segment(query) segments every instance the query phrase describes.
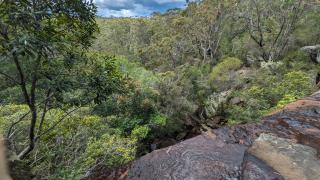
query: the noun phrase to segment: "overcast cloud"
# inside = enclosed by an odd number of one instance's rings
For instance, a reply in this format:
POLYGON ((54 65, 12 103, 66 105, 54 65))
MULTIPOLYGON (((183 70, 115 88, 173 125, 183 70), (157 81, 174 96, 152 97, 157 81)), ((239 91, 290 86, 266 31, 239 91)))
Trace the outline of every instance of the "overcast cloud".
POLYGON ((169 9, 174 8, 180 8, 184 7, 186 1, 184 0, 95 0, 95 2, 98 8, 98 15, 108 17, 112 16, 119 17, 140 16, 147 16, 156 11, 159 12, 163 12, 169 9))

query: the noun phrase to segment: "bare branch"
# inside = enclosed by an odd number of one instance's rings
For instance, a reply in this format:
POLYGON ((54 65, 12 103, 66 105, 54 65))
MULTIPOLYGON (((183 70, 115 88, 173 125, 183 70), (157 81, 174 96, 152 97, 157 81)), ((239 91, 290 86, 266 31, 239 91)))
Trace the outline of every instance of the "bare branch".
POLYGON ((7 134, 7 138, 10 139, 11 134, 13 127, 22 121, 23 121, 24 118, 29 114, 30 114, 30 111, 28 111, 28 112, 24 114, 24 115, 19 118, 19 120, 15 121, 17 122, 12 123, 9 129, 7 134))

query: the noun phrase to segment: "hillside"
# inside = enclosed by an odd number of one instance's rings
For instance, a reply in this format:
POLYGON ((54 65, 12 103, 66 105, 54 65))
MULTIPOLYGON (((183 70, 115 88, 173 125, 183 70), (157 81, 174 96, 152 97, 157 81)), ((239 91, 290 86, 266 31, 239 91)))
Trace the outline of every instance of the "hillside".
MULTIPOLYGON (((154 13, 147 17, 97 17, 97 8, 94 2, 81 0, 71 1, 18 1, 2 0, 0 4, 0 133, 7 148, 11 176, 15 179, 79 179, 91 177, 95 173, 104 175, 128 170, 128 178, 137 179, 139 171, 145 180, 153 172, 155 178, 164 179, 165 174, 180 179, 196 178, 251 178, 256 172, 239 172, 241 168, 261 166, 261 172, 277 177, 277 172, 286 179, 286 163, 279 167, 267 160, 280 156, 275 142, 298 148, 285 154, 285 158, 311 158, 318 142, 318 95, 311 95, 320 88, 320 2, 316 0, 305 1, 301 0, 272 1, 264 0, 211 0, 189 1, 184 9, 171 9, 164 13, 154 13), (273 153, 271 157, 262 157, 259 147, 254 158, 245 155, 260 144, 273 153), (291 102, 297 102, 298 109, 288 112, 280 110, 296 106, 291 102), (302 102, 312 101, 312 107, 303 108, 302 102), (210 160, 198 156, 197 152, 208 156, 210 160), (166 167, 172 164, 177 166, 169 171, 166 167), (312 154, 301 154, 301 148, 312 154), (221 158, 214 163, 217 154, 221 154, 221 158), (177 155, 166 156, 171 151, 177 155), (218 171, 211 175, 208 171, 218 171), (148 165, 147 160, 154 162, 148 165)), ((303 179, 313 179, 318 176, 313 170, 318 168, 318 160, 311 160, 295 174, 303 179), (312 165, 310 175, 304 170, 312 165)))

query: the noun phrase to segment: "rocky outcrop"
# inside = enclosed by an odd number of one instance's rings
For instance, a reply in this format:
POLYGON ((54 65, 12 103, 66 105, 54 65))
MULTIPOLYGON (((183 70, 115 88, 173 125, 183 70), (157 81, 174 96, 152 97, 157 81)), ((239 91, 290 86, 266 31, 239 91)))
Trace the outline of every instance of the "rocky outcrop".
POLYGON ((260 136, 253 144, 248 150, 249 153, 262 160, 279 172, 285 179, 293 179, 306 180, 308 179, 313 180, 320 179, 320 162, 318 158, 316 149, 304 145, 298 144, 293 140, 281 138, 272 135, 266 134, 261 134, 260 136))
POLYGON ((319 157, 320 147, 320 92, 309 97, 290 104, 278 111, 274 112, 266 117, 259 123, 254 124, 238 125, 230 127, 223 127, 206 133, 166 148, 154 151, 133 162, 125 171, 122 168, 120 175, 116 176, 109 176, 103 179, 117 179, 144 180, 161 180, 168 179, 185 180, 234 179, 255 180, 284 179, 311 180, 320 179, 320 161, 319 157))
POLYGON ((300 49, 303 51, 308 53, 312 61, 319 64, 320 62, 320 45, 317 45, 313 46, 306 46, 300 49))

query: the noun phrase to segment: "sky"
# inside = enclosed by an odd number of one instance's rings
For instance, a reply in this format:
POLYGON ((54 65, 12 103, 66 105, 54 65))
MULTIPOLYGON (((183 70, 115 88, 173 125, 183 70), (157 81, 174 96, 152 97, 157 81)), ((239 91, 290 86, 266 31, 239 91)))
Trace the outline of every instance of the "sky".
POLYGON ((169 9, 176 8, 181 8, 185 6, 186 2, 186 0, 94 0, 98 8, 98 14, 99 16, 108 17, 114 16, 115 17, 122 17, 143 16, 148 16, 154 12, 164 12, 169 9))

